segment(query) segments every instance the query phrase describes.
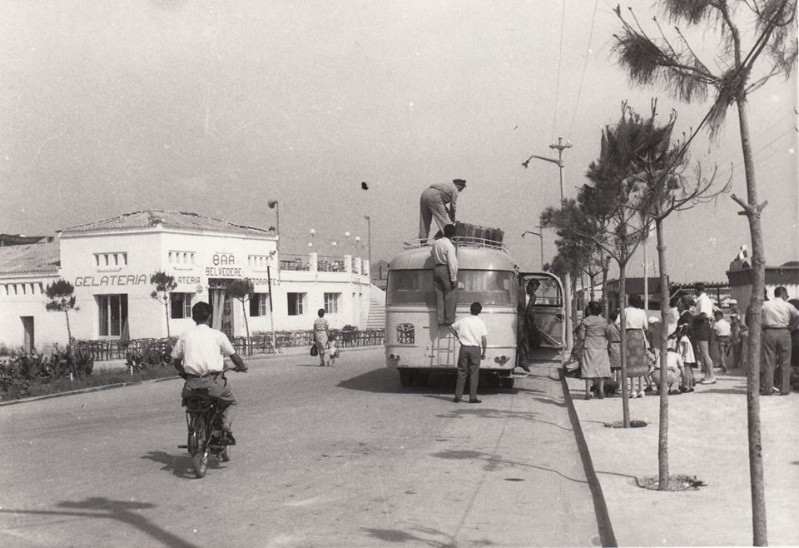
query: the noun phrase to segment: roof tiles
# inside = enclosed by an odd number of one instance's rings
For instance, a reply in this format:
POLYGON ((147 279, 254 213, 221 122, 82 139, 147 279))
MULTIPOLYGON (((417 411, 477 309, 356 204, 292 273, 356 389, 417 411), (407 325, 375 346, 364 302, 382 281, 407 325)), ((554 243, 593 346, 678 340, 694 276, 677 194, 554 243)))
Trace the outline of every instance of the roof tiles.
POLYGON ((123 214, 115 217, 74 226, 61 231, 65 234, 96 231, 145 228, 160 225, 169 228, 232 233, 237 234, 250 234, 267 235, 272 233, 265 229, 236 224, 190 212, 159 210, 152 209, 123 214))
POLYGON ((58 242, 44 243, 0 247, 0 275, 34 273, 58 273, 60 266, 60 254, 58 242))

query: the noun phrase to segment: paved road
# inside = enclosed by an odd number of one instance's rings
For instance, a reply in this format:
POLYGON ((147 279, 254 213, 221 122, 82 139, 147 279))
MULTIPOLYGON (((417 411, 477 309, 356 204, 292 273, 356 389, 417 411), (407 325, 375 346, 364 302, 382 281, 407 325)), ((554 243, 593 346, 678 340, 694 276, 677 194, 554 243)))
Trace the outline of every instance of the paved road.
POLYGON ((203 480, 194 479, 188 455, 176 445, 185 441, 185 422, 177 399, 182 382, 175 380, 0 407, 0 546, 382 546, 391 545, 462 546, 597 545, 599 541, 593 505, 558 382, 550 379, 550 366, 542 366, 529 377, 518 379, 513 390, 488 390, 481 405, 451 403, 451 384, 442 381, 425 388, 400 388, 396 373, 383 368, 382 349, 345 352, 336 369, 314 367, 315 358, 296 356, 252 361, 249 374, 228 374, 240 403, 234 422, 238 443, 231 462, 211 467, 203 480))

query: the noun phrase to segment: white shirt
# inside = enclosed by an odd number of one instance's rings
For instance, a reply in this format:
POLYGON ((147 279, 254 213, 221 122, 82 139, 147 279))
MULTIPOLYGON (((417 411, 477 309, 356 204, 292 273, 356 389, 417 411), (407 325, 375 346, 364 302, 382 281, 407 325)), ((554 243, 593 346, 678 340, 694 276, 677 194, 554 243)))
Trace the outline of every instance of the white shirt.
POLYGON ((694 315, 703 314, 705 319, 709 319, 713 317, 713 306, 712 302, 705 292, 703 292, 698 296, 695 304, 693 309, 694 315))
POLYGON ((731 336, 731 327, 729 323, 724 319, 720 319, 714 323, 714 330, 717 336, 731 336))
MULTIPOLYGON (((648 329, 648 319, 644 310, 632 307, 628 307, 624 309, 626 329, 648 329)), ((616 323, 620 324, 621 314, 616 318, 616 323)))
POLYGON ((791 304, 779 297, 775 297, 774 299, 764 302, 762 307, 763 319, 763 327, 794 327, 799 321, 799 311, 791 304))
POLYGON ((457 280, 458 263, 455 246, 450 239, 446 237, 442 237, 435 241, 432 247, 431 252, 436 265, 447 265, 449 271, 450 279, 454 284, 457 280))
POLYGON ((475 315, 470 315, 459 320, 452 324, 452 329, 456 331, 462 346, 482 347, 482 337, 487 336, 487 329, 482 319, 475 315))
POLYGON ((187 374, 196 375, 203 375, 210 372, 222 372, 224 367, 224 357, 236 353, 227 336, 223 332, 211 328, 205 324, 199 324, 182 334, 172 352, 172 358, 183 360, 183 367, 187 374))

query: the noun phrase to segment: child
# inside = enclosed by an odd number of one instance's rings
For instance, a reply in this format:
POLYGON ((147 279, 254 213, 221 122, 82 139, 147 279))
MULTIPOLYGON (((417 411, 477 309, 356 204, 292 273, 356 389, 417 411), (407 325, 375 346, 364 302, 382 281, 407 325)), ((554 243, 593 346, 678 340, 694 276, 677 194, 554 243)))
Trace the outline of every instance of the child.
POLYGON ((671 344, 667 351, 667 363, 665 375, 663 375, 660 366, 660 359, 656 360, 653 371, 650 376, 654 384, 659 387, 661 382, 666 382, 668 385, 668 394, 673 395, 680 394, 679 386, 684 375, 684 364, 680 356, 671 344))
POLYGON ((694 392, 694 384, 693 369, 696 365, 696 361, 692 343, 687 334, 690 328, 687 324, 678 329, 676 336, 677 351, 681 358, 684 365, 684 374, 681 389, 684 392, 694 392))
POLYGON ((713 329, 716 335, 716 343, 720 361, 719 365, 723 373, 727 373, 726 360, 726 356, 729 350, 731 335, 731 325, 724 318, 724 313, 717 309, 714 313, 715 321, 713 325, 713 329))
POLYGON ((333 367, 335 366, 335 362, 339 355, 339 351, 338 344, 339 336, 337 336, 329 342, 328 350, 327 355, 328 358, 327 365, 333 367))

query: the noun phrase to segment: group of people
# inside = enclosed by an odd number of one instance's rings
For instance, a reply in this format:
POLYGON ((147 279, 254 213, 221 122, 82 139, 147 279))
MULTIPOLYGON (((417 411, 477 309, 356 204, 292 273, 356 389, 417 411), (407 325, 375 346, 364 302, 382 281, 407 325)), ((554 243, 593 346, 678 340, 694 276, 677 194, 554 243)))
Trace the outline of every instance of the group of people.
MULTIPOLYGON (((646 313, 641 295, 629 295, 628 306, 624 309, 625 327, 626 375, 629 381, 628 397, 644 397, 648 390, 666 383, 670 394, 679 394, 694 391, 694 384, 716 384, 715 365, 710 355, 711 333, 715 330, 720 359, 718 366, 723 372, 727 370, 725 359, 732 336, 732 327, 718 310, 714 311, 712 302, 707 295, 703 284, 697 283, 694 289, 695 297, 683 296, 672 301, 669 315, 660 327, 667 330, 668 335, 666 348, 661 348, 659 337, 654 337, 651 322, 646 313), (695 382, 693 371, 700 364, 704 376, 695 382), (661 371, 661 352, 666 352, 666 372, 661 371)), ((602 318, 602 309, 598 302, 590 302, 577 329, 577 340, 572 358, 579 360, 581 377, 585 380, 585 398, 593 398, 592 388, 596 388, 597 398, 605 398, 605 380, 612 380, 617 393, 621 384, 621 328, 619 311, 614 311, 607 322, 602 318)))

